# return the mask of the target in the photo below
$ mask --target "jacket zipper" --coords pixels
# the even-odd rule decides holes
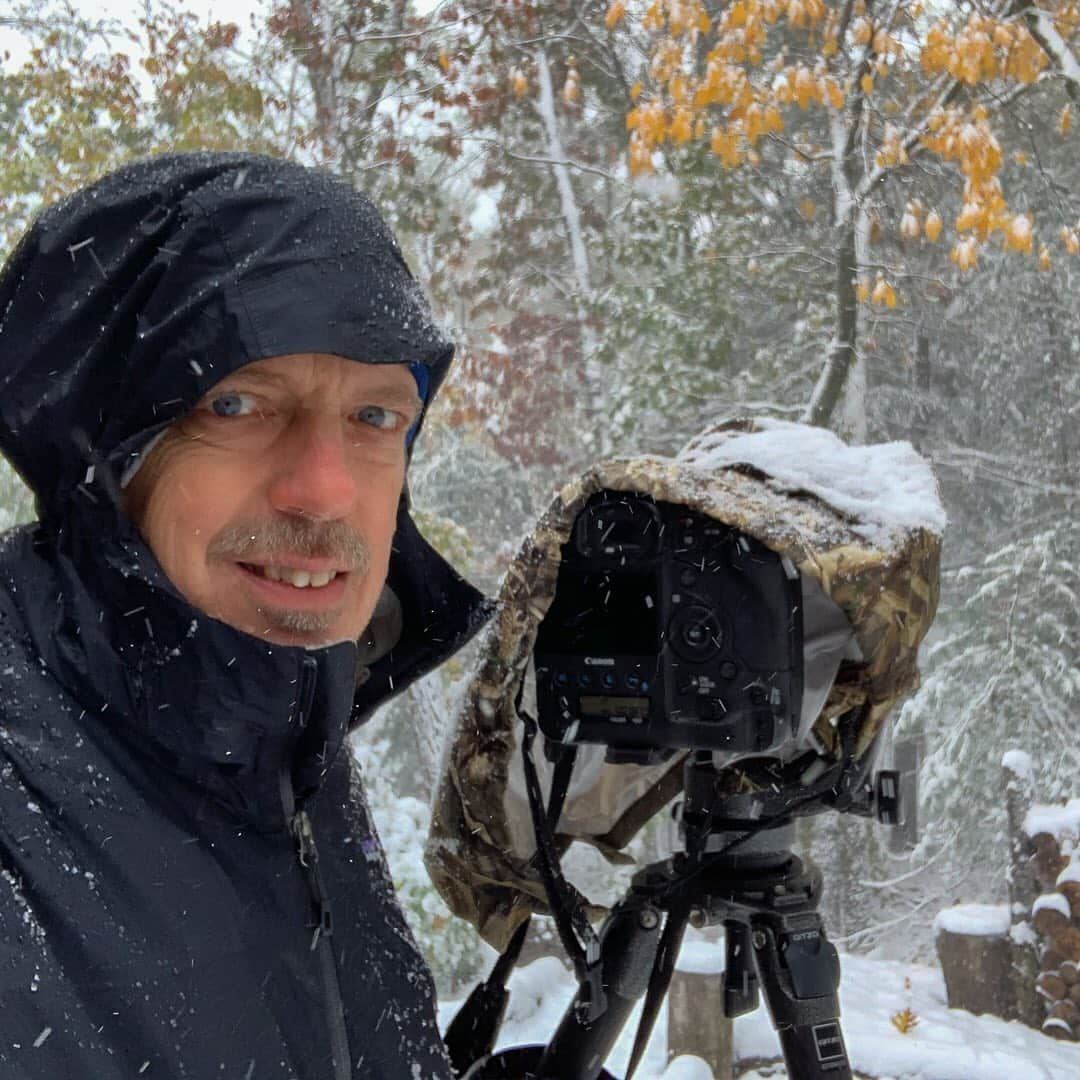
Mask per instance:
[[[297,856],[311,895],[313,916],[313,934],[310,949],[317,954],[327,1008],[333,1073],[333,1080],[352,1080],[351,1058],[337,969],[333,953],[333,923],[331,910],[319,867],[317,848],[310,818],[304,809],[296,807],[292,791],[291,760],[283,762],[280,782],[285,812],[296,848]],[[306,725],[314,697],[317,666],[313,657],[305,657],[302,665],[299,699],[299,720]]]

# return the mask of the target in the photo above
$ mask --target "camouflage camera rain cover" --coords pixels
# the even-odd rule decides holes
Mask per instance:
[[[588,497],[603,490],[640,493],[686,507],[749,534],[794,563],[807,589],[822,593],[847,616],[861,660],[843,662],[807,735],[826,756],[839,754],[835,719],[857,710],[856,758],[869,752],[893,707],[918,686],[917,648],[932,622],[938,601],[940,539],[946,522],[930,467],[906,442],[850,447],[823,429],[773,420],[735,420],[716,425],[693,439],[676,457],[648,456],[617,458],[600,463],[563,488],[518,551],[503,580],[493,619],[481,641],[479,658],[453,725],[435,798],[426,854],[428,873],[454,913],[471,922],[488,942],[500,950],[529,911],[547,912],[544,887],[531,861],[535,848],[532,823],[521,780],[521,724],[514,701],[528,709],[532,686],[531,658],[538,627],[553,598],[563,545]],[[683,752],[659,765],[604,764],[603,748],[583,747],[555,836],[563,851],[574,840],[590,843],[617,862],[635,833],[681,791]],[[538,746],[534,755],[544,778],[546,763]],[[722,767],[738,771],[738,758]]]

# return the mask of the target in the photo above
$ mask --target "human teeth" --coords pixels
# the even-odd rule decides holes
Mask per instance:
[[[337,571],[310,572],[305,570],[269,565],[264,565],[257,568],[264,576],[272,580],[285,582],[297,588],[313,587],[317,588],[327,586],[337,575]]]

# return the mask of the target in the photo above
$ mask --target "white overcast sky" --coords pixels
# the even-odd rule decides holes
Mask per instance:
[[[251,12],[269,7],[271,0],[181,0],[182,6],[208,19],[225,22],[236,22],[242,29],[247,26]],[[142,5],[134,0],[75,0],[75,7],[100,16],[122,19],[141,10]],[[6,71],[19,66],[27,55],[26,43],[20,34],[0,26],[0,55],[6,52],[11,55],[4,65]],[[414,8],[420,12],[431,11],[441,0],[414,0]],[[0,0],[0,15],[5,6]]]

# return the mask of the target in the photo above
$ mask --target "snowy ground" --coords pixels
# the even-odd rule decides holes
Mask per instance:
[[[844,1032],[852,1064],[859,1074],[879,1080],[1078,1080],[1080,1076],[1080,1045],[1059,1043],[1021,1025],[946,1009],[943,979],[938,969],[909,964],[874,960],[847,954],[842,959],[841,1000]],[[548,1041],[574,989],[571,977],[557,960],[546,957],[515,973],[511,981],[511,999],[499,1046]],[[666,1063],[666,1022],[662,1012],[645,1058],[634,1080],[713,1080],[712,1073],[700,1059],[685,1057]],[[779,1058],[778,1042],[763,1007],[734,1023],[737,1059],[760,1062]],[[623,1076],[633,1039],[634,1015],[607,1064],[616,1076]],[[780,1067],[760,1067],[735,1074],[747,1080],[781,1080],[787,1073]],[[909,1007],[920,1022],[907,1034],[900,1034],[889,1018]],[[457,1001],[440,1005],[440,1021],[444,1026],[456,1011]],[[700,970],[701,942],[694,943],[694,970]],[[717,962],[722,964],[722,947],[707,946],[718,951]]]

